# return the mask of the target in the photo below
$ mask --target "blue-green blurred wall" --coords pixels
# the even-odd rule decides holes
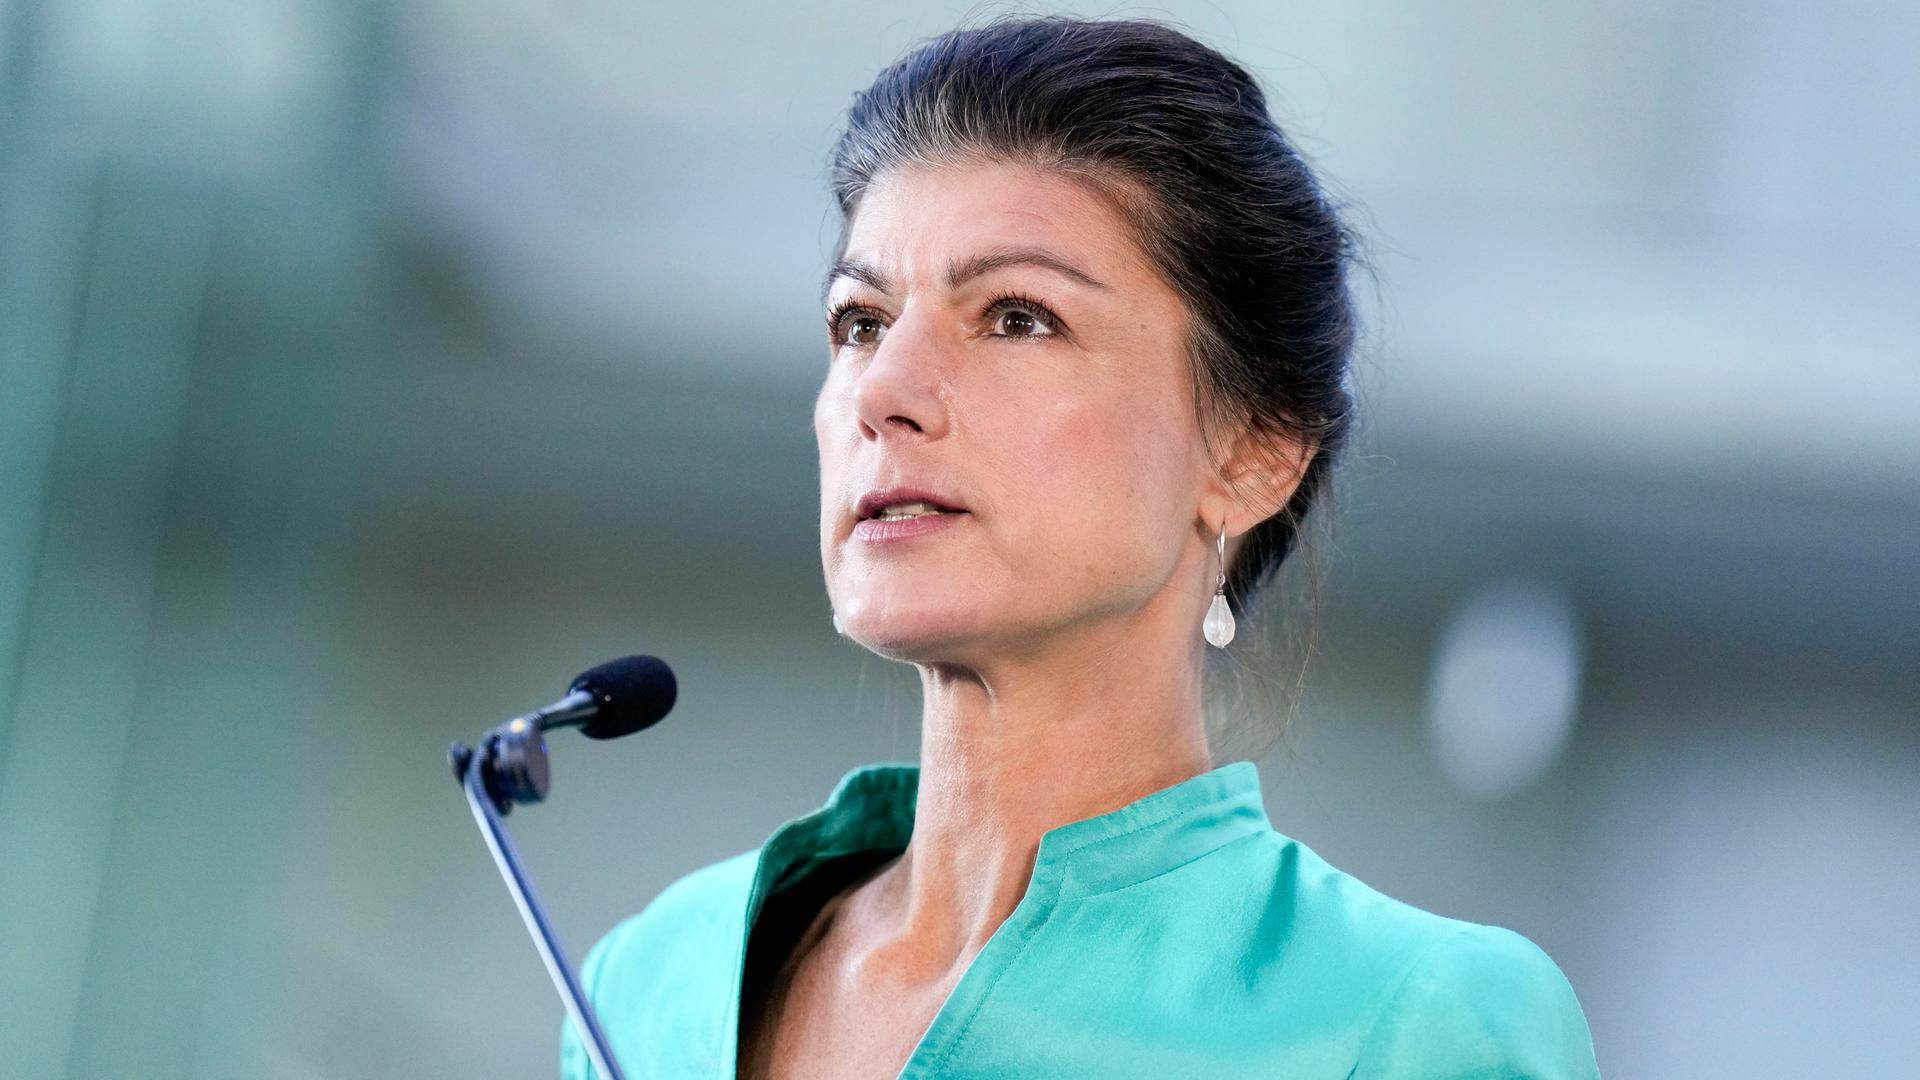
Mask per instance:
[[[911,42],[985,9],[963,4],[562,8],[532,3],[16,2],[0,10],[0,1063],[19,1078],[518,1076],[550,1072],[560,1010],[442,762],[446,744],[553,696],[577,669],[623,651],[656,652],[680,673],[681,704],[660,729],[616,745],[556,741],[554,796],[510,821],[574,953],[681,873],[756,844],[859,762],[916,755],[916,680],[833,636],[819,576],[811,397],[823,362],[813,292],[832,234],[822,158],[848,96]],[[1560,961],[1582,997],[1609,1077],[1897,1075],[1920,1055],[1914,1011],[1920,819],[1920,481],[1920,206],[1909,181],[1920,161],[1920,21],[1904,5],[1665,4],[1188,4],[1103,11],[1172,18],[1250,65],[1377,246],[1363,391],[1370,419],[1340,502],[1321,643],[1293,730],[1260,764],[1276,825],[1394,896],[1531,935]],[[1579,702],[1571,735],[1541,775],[1501,795],[1466,791],[1442,768],[1430,712],[1437,643],[1467,597],[1514,575],[1549,584],[1578,617]]]

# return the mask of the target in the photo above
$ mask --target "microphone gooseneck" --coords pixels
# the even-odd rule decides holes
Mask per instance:
[[[474,748],[455,741],[448,755],[473,815],[568,1012],[595,1071],[602,1080],[623,1080],[619,1066],[525,872],[502,819],[514,805],[538,803],[548,791],[549,774],[544,732],[552,728],[575,726],[592,739],[617,738],[654,725],[670,711],[677,697],[677,683],[668,665],[651,656],[629,656],[599,665],[578,676],[563,699],[489,730]]]

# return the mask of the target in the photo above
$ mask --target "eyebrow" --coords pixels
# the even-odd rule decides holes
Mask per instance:
[[[948,268],[946,283],[948,288],[956,288],[974,278],[999,269],[1023,265],[1048,269],[1085,285],[1105,290],[1108,286],[1062,258],[1040,248],[1007,247],[990,250],[951,263]],[[821,297],[823,304],[836,280],[846,276],[884,293],[894,292],[891,279],[874,264],[854,259],[840,259],[828,272],[822,282]]]

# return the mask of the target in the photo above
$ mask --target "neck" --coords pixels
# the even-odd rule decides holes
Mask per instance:
[[[1174,605],[1185,633],[1154,632],[1140,625],[1106,627],[1064,644],[1020,649],[1020,662],[987,666],[921,664],[924,703],[921,765],[913,833],[905,853],[873,883],[871,914],[875,946],[871,956],[904,981],[932,981],[959,973],[1018,904],[1028,886],[1041,836],[1051,828],[1111,811],[1211,768],[1202,713],[1202,661],[1198,648],[1169,647],[1168,641],[1199,636],[1186,605]]]

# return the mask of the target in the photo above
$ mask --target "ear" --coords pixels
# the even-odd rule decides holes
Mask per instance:
[[[1298,487],[1317,448],[1317,443],[1301,440],[1259,425],[1245,427],[1220,470],[1220,494],[1224,497],[1225,524],[1230,535],[1245,532],[1283,509]]]

